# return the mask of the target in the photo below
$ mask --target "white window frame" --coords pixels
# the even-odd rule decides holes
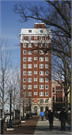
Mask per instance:
[[[23,64],[23,68],[26,68],[26,64]]]
[[[50,94],[47,92],[45,92],[45,96],[49,96],[47,95],[46,94],[46,93]]]
[[[32,71],[28,71],[28,76],[31,75],[32,75]]]
[[[44,92],[40,92],[39,94],[40,96],[44,96]]]
[[[23,54],[26,55],[26,50],[23,50]],[[24,52],[25,52],[25,53],[24,54]]]
[[[44,54],[43,50],[40,50],[39,54],[40,52],[40,54]]]
[[[48,44],[46,42],[45,47],[48,47]]]
[[[38,93],[36,92],[34,92],[34,95],[38,95]]]
[[[38,46],[43,47],[44,46],[43,43],[39,43],[41,44]]]
[[[38,81],[38,78],[34,78],[34,81]]]
[[[26,85],[23,85],[23,89],[26,89]]]
[[[34,50],[35,55],[37,52],[38,54],[38,50]]]
[[[32,89],[32,85],[28,85],[28,89]]]
[[[23,78],[23,82],[27,82],[26,81],[26,79],[27,78]],[[25,79],[25,81],[24,80]]]
[[[23,71],[23,75],[26,75],[26,71]]]
[[[34,56],[34,60],[37,60],[39,58],[35,57]]]
[[[30,42],[28,45],[28,48],[32,48],[32,44]]]
[[[45,68],[44,67],[44,64],[40,64],[39,67],[41,69]]]
[[[44,57],[40,57],[39,60],[40,61],[44,61]]]
[[[34,36],[34,39],[37,39],[37,36]]]
[[[45,82],[49,82],[46,80],[49,78],[45,78]]]
[[[28,82],[32,82],[32,78],[28,78]]]
[[[42,36],[39,37],[40,40],[44,40],[44,37]]]
[[[29,50],[28,53],[30,55],[32,55],[32,51]]]
[[[28,40],[32,40],[32,36],[28,36]]]
[[[47,88],[46,87],[47,86],[49,85],[45,85],[45,88],[45,89],[49,89]]]
[[[26,57],[23,57],[23,61],[26,61]]]
[[[45,64],[45,68],[48,68],[48,64]]]
[[[35,64],[34,63],[34,67],[37,67],[39,65]]]
[[[39,85],[40,89],[44,89],[44,85]]]
[[[34,74],[37,74],[39,72],[35,71],[34,70]]]
[[[38,85],[34,85],[34,88],[38,88]]]
[[[44,75],[44,71],[40,71],[39,73],[40,75]]]
[[[45,61],[48,61],[48,57],[45,57]]]
[[[48,55],[48,51],[44,54]]]
[[[47,71],[45,71],[45,75],[48,75],[47,73],[49,72]]]
[[[28,57],[28,61],[32,61],[32,57]]]
[[[26,48],[26,43],[23,43],[23,48]]]
[[[32,96],[32,92],[28,92],[28,96]]]
[[[26,36],[24,36],[24,40],[26,40]]]
[[[39,82],[44,82],[44,78],[39,78]]]
[[[31,69],[32,68],[32,64],[28,64],[28,69]]]

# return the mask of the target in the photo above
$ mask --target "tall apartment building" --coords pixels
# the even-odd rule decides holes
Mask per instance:
[[[47,52],[43,52],[50,46],[51,46],[51,30],[46,28],[44,23],[35,23],[34,26],[34,28],[22,29],[21,30],[20,36],[21,50],[21,91],[21,97],[22,101],[24,99],[22,98],[27,99],[25,103],[25,99],[24,101],[24,107],[27,107],[25,106],[30,104],[26,102],[29,101],[27,100],[31,99],[31,112],[35,113],[34,112],[36,108],[38,115],[40,112],[42,108],[45,111],[46,108],[51,109],[51,51]],[[22,112],[22,109],[21,110]]]

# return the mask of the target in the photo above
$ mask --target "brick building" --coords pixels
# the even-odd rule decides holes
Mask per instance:
[[[46,108],[51,109],[51,52],[46,52],[46,47],[47,49],[50,45],[51,47],[51,30],[46,28],[44,23],[35,23],[34,26],[34,28],[22,29],[21,30],[20,36],[21,50],[21,91],[20,89],[21,95],[21,103],[23,103],[23,98],[24,100],[24,107],[29,106],[29,104],[28,100],[30,100],[31,108],[31,112],[35,112],[36,109],[38,114],[39,114],[42,108],[45,111]],[[22,107],[21,110],[22,112]]]

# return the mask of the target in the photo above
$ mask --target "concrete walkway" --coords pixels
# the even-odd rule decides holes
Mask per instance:
[[[49,131],[49,121],[46,121],[45,117],[43,121],[42,122],[40,117],[39,120],[37,124],[36,129],[34,133],[34,135],[38,134],[36,135],[41,134],[45,134],[43,135],[48,134],[46,135],[51,134],[56,135],[60,135],[65,134],[63,135],[67,134],[65,135],[71,135],[71,126],[70,125],[66,123],[66,130],[65,131],[61,131],[61,123],[58,119],[54,117],[53,126],[53,130]]]

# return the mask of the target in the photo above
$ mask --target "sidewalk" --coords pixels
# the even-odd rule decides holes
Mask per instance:
[[[62,135],[62,134],[66,135],[64,134],[71,135],[71,126],[70,125],[66,123],[66,131],[61,131],[61,123],[58,119],[54,117],[53,126],[53,130],[49,131],[49,121],[46,121],[44,117],[44,122],[43,120],[42,122],[40,117],[36,127],[34,134],[34,135],[38,134],[36,135],[40,134],[44,134],[42,135],[48,134],[46,135],[50,134],[57,135]]]

